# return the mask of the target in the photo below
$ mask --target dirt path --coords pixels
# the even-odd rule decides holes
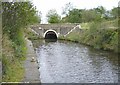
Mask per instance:
[[[40,73],[38,68],[38,64],[37,61],[33,62],[31,62],[33,56],[34,57],[36,61],[37,58],[36,57],[32,43],[30,40],[26,39],[27,43],[27,49],[28,47],[27,52],[27,57],[24,63],[25,72],[25,76],[24,77],[23,82],[36,83],[40,83]]]

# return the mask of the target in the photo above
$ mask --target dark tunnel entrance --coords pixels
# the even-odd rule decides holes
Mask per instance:
[[[57,34],[53,31],[48,31],[45,35],[45,39],[57,39]]]

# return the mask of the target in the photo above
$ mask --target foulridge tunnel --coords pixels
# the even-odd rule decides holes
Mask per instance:
[[[49,29],[49,30],[46,31],[43,36],[45,39],[57,39],[58,37],[58,35],[56,31],[54,30]]]
[[[60,37],[61,36],[65,36],[74,30],[78,30],[76,31],[81,30],[81,26],[78,24],[41,24],[37,25],[33,25],[29,27],[32,28],[33,31],[38,35],[43,38],[48,39],[56,39]]]

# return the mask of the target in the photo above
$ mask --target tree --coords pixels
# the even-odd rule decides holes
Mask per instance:
[[[78,23],[82,22],[81,16],[82,18],[81,14],[81,10],[77,9],[74,9],[70,11],[69,12],[67,16],[67,22],[72,23]]]
[[[3,9],[2,18],[2,23],[3,33],[7,33],[10,37],[11,39],[16,41],[17,40],[16,38],[20,31],[22,29],[31,24],[38,23],[40,22],[40,18],[39,20],[36,9],[31,2],[3,2],[2,5],[2,11]]]
[[[23,2],[25,3],[19,2],[3,2],[2,5],[3,12],[2,15],[2,24],[3,28],[7,27],[11,28],[14,27],[15,29],[20,28],[33,23],[40,22],[38,18],[38,15],[35,13],[37,13],[36,8],[31,4],[33,3],[27,2]]]
[[[118,14],[118,9],[119,11],[120,7],[116,7],[111,10],[111,14],[114,20],[115,19],[117,18],[119,13]]]
[[[3,46],[2,59],[3,60],[2,65],[3,77],[3,81],[7,82],[13,80],[11,81],[15,82],[22,79],[19,78],[22,78],[22,75],[17,79],[15,79],[19,76],[14,73],[18,73],[17,70],[20,70],[21,74],[22,74],[23,74],[23,70],[21,68],[21,59],[25,58],[26,54],[26,41],[24,35],[24,30],[27,26],[35,23],[39,23],[40,22],[38,17],[36,9],[31,2],[16,2],[15,1],[13,2],[2,2],[2,19],[3,37],[2,41]],[[13,73],[15,74],[13,77]],[[6,41],[7,39],[7,43]],[[17,69],[16,67],[17,65]],[[12,75],[11,73],[12,71]]]
[[[102,6],[98,6],[97,8],[94,8],[95,11],[100,14],[103,15],[106,13],[106,9]]]
[[[96,16],[96,12],[94,10],[90,9],[91,10],[83,10],[82,13],[82,22],[90,22],[94,20],[95,20]]]
[[[63,6],[63,10],[64,11],[61,13],[66,15],[70,12],[69,11],[73,10],[73,6],[70,2],[66,4],[64,8]]]
[[[50,10],[49,10],[46,16],[47,16],[48,20],[48,23],[60,23],[61,19],[62,18],[58,15],[56,10],[54,9]]]

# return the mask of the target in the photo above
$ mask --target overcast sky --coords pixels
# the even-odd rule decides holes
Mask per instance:
[[[108,10],[112,9],[113,7],[117,7],[118,5],[118,3],[120,0],[32,0],[33,4],[36,6],[38,11],[41,11],[42,15],[42,23],[46,23],[47,22],[46,17],[46,13],[47,15],[48,10],[52,9],[56,9],[58,14],[61,15],[62,11],[62,8],[66,6],[64,5],[70,2],[72,3],[75,8],[82,9],[86,8],[87,9],[96,8],[94,7],[102,6],[106,8]]]

